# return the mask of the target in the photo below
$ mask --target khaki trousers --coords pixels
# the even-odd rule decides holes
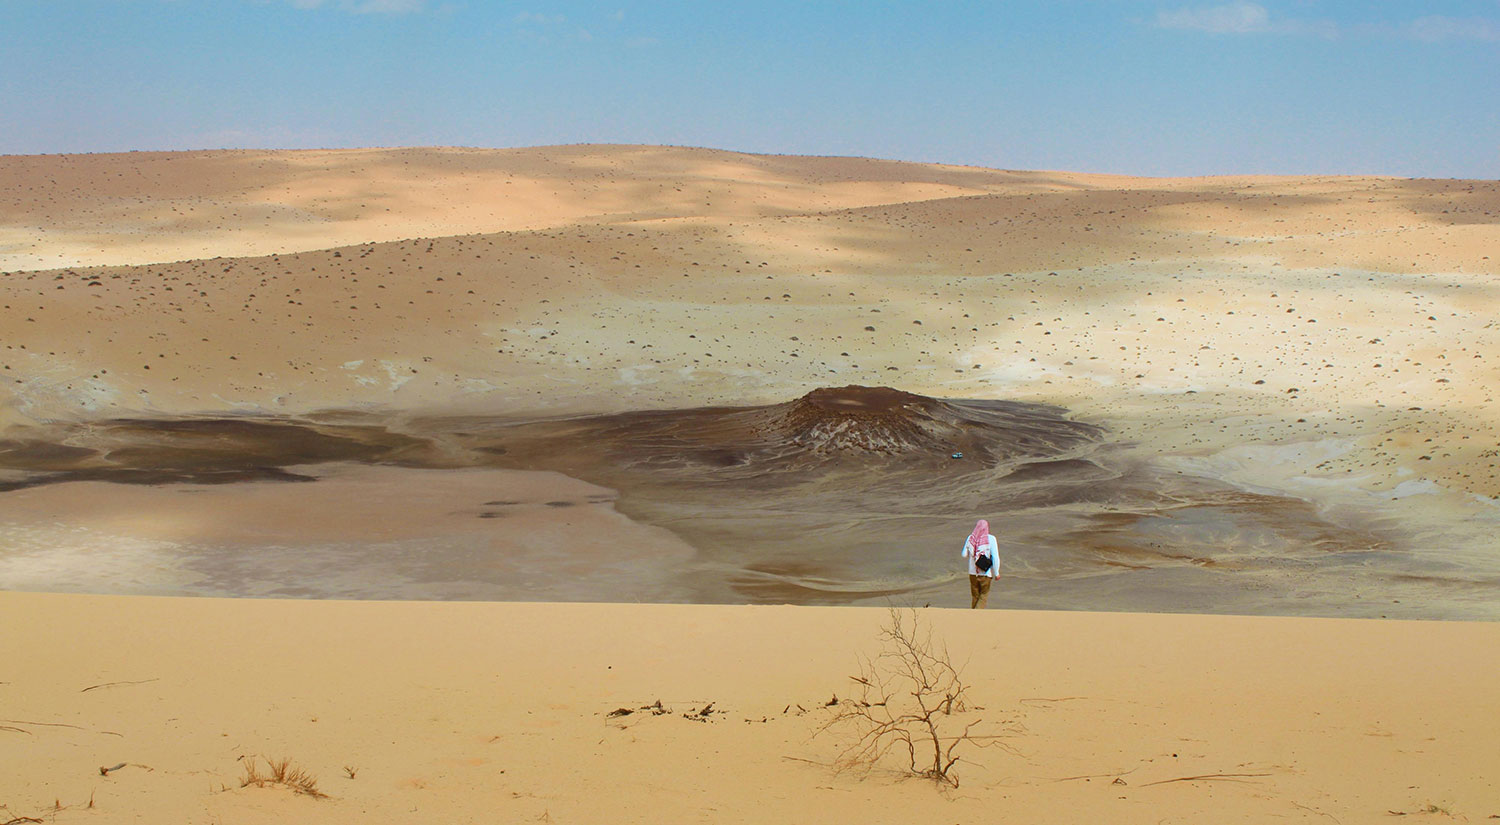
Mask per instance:
[[[972,602],[971,609],[985,609],[988,596],[993,580],[991,576],[985,575],[974,575],[969,575]]]

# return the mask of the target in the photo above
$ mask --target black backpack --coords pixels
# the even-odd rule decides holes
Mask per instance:
[[[981,552],[976,552],[974,566],[981,573],[987,573],[993,566],[993,561],[987,549]]]

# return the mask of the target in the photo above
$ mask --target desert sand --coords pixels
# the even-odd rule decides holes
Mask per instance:
[[[857,821],[1006,816],[1029,822],[1477,821],[1495,814],[1497,624],[1425,619],[1500,619],[1498,355],[1500,183],[1331,176],[1156,179],[636,146],[568,146],[513,150],[395,149],[0,157],[0,592],[0,815],[83,821],[346,821],[403,817],[448,821]],[[885,762],[869,774],[833,771],[838,740],[815,733],[875,642],[885,603],[918,605],[969,676],[987,724],[1013,724],[1004,744],[958,764],[959,788],[943,792]],[[972,615],[950,557],[976,514],[1009,527],[998,610]],[[328,799],[240,784],[246,761],[287,758],[312,773]]]
[[[1500,624],[992,611],[922,610],[971,685],[975,713],[1007,746],[958,750],[956,790],[901,777],[897,760],[864,774],[830,767],[846,741],[819,729],[834,711],[827,703],[852,697],[859,654],[874,654],[883,611],[868,608],[165,599],[0,593],[2,675],[0,735],[5,813],[60,822],[784,822],[1009,821],[1043,823],[1481,822],[1500,811],[1494,768],[1500,716],[1494,713],[1493,677],[1500,665]],[[289,759],[316,779],[317,799],[278,785],[241,787],[247,760]],[[670,714],[640,710],[660,701]]]

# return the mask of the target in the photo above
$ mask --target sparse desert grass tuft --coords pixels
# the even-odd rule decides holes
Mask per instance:
[[[245,760],[245,774],[241,779],[240,787],[264,787],[272,785],[281,785],[297,793],[320,799],[328,796],[317,788],[317,778],[301,768],[294,766],[289,758],[277,760],[265,759],[270,774],[262,774],[259,769],[257,759],[253,757]]]

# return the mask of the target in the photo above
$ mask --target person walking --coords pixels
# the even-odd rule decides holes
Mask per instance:
[[[965,539],[962,555],[967,560],[971,594],[971,609],[982,609],[986,607],[988,595],[993,581],[999,577],[998,548],[996,540],[989,532],[988,522],[980,518],[971,534]]]

